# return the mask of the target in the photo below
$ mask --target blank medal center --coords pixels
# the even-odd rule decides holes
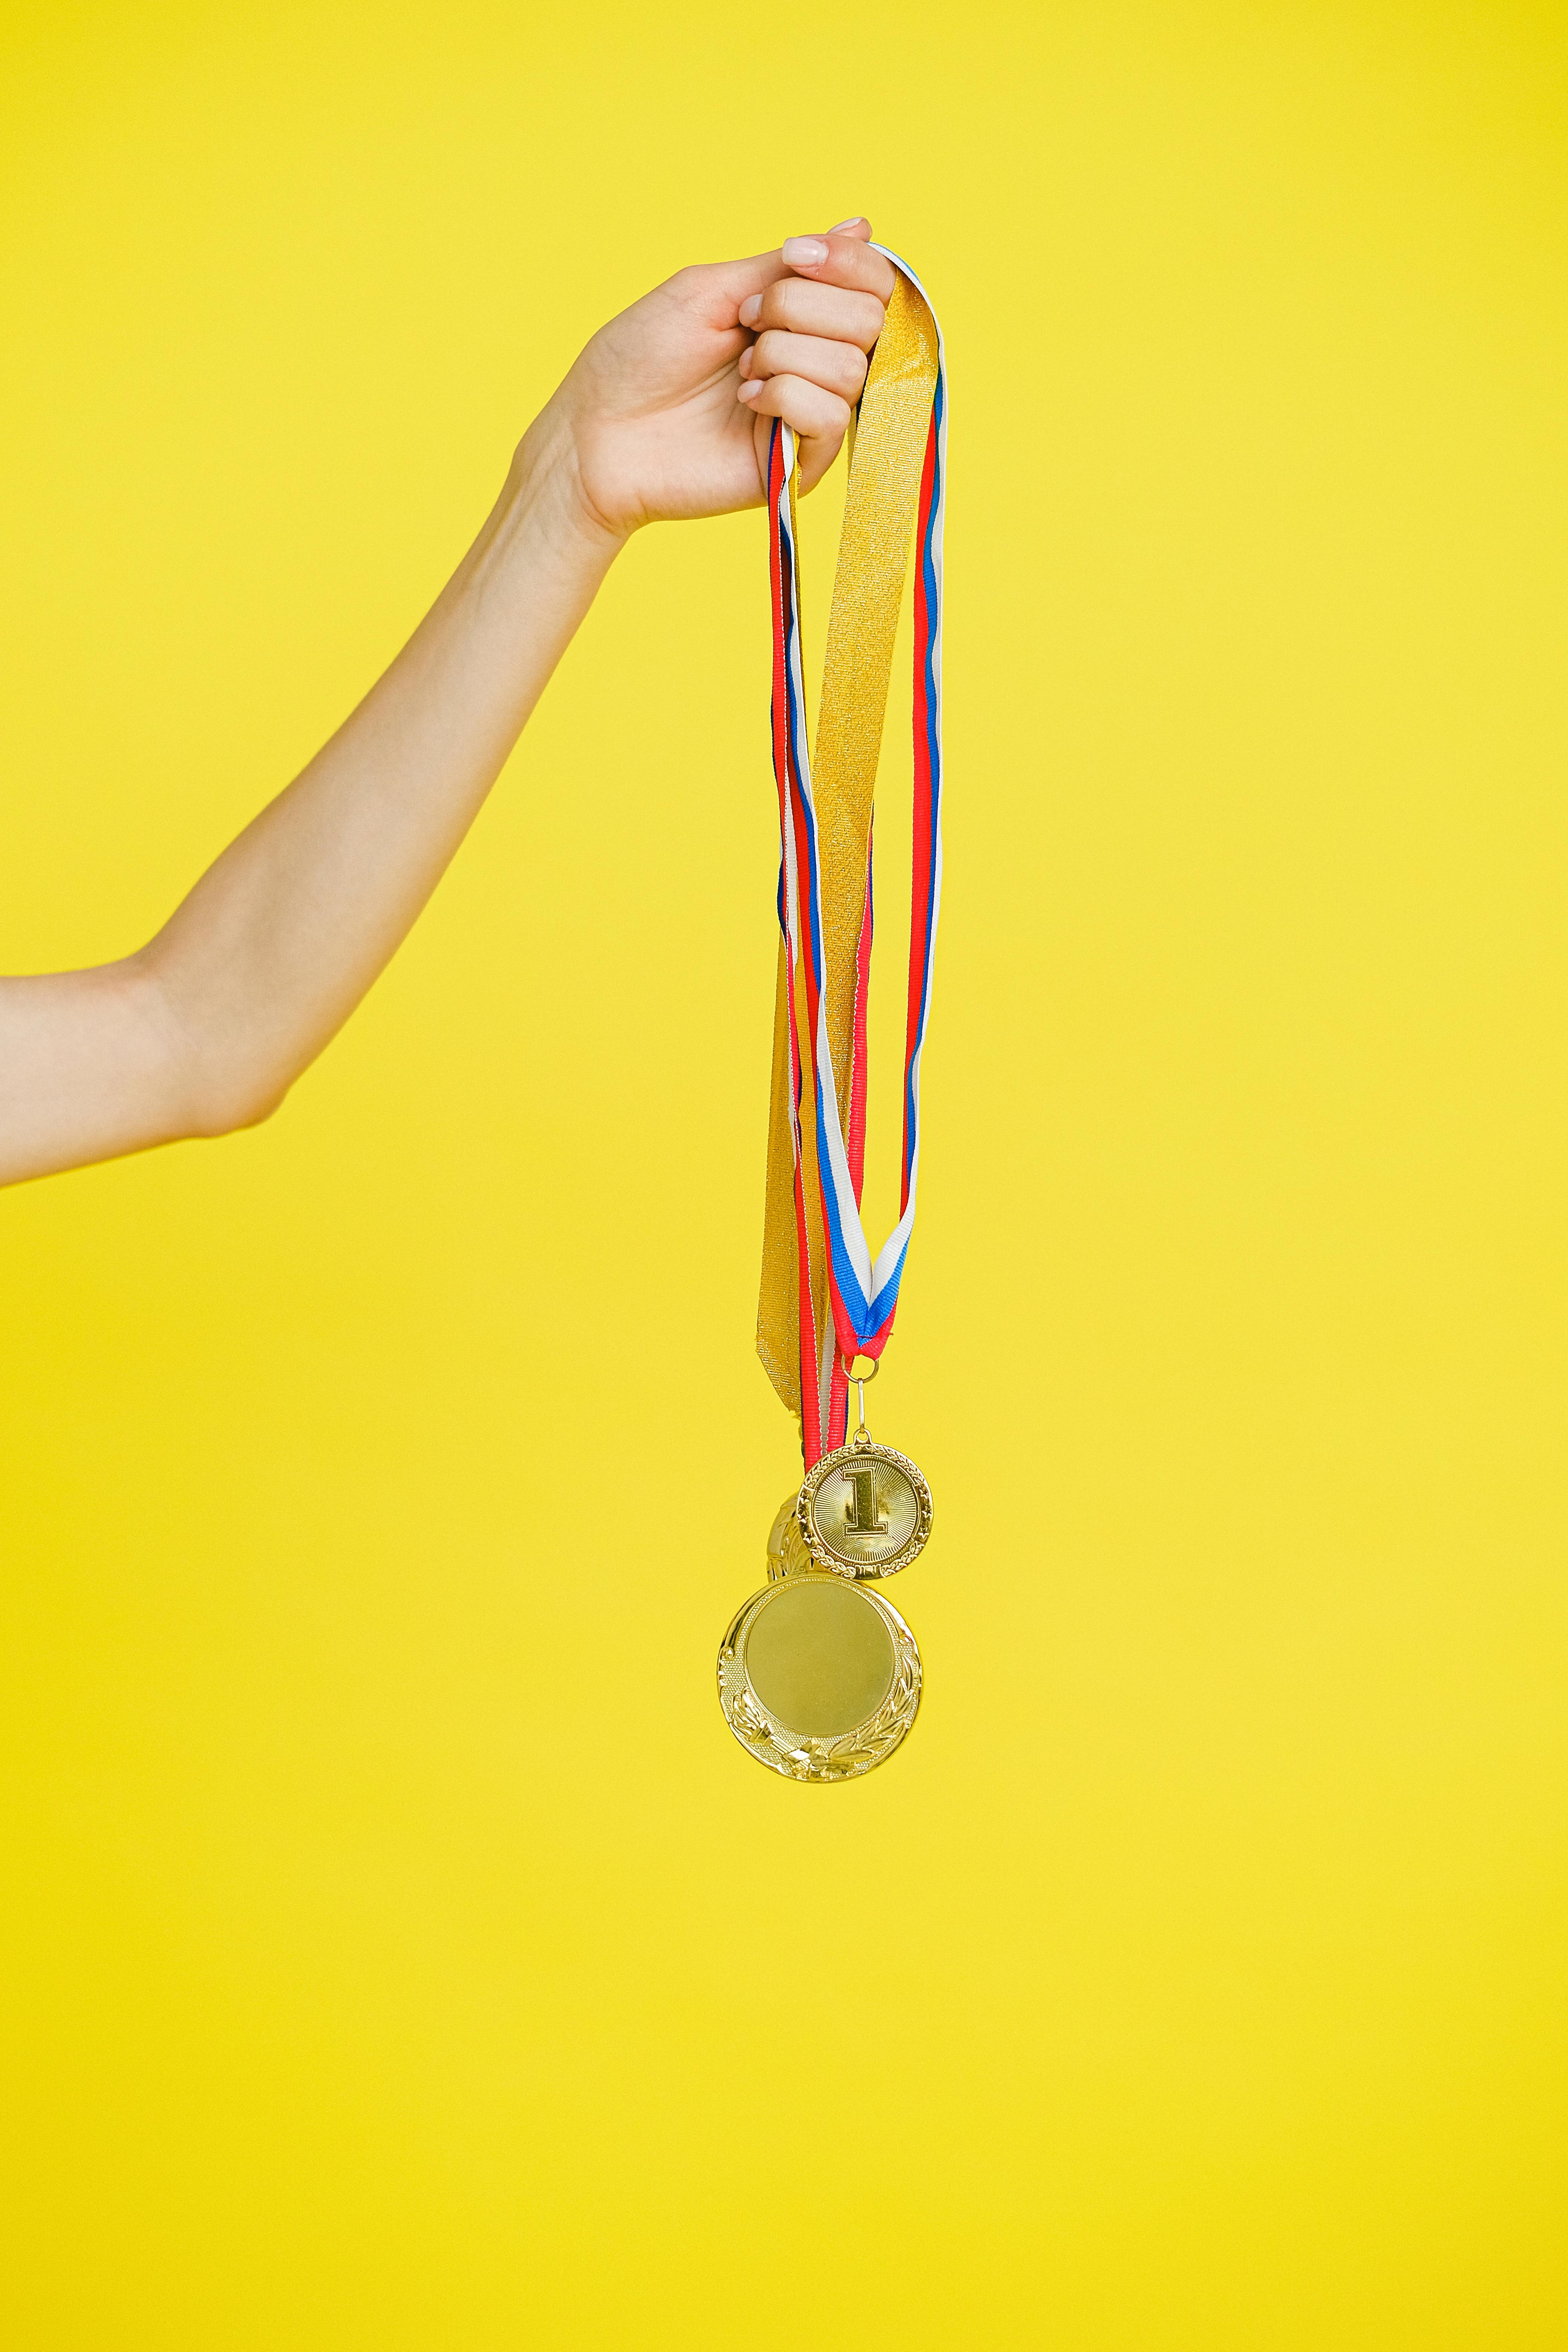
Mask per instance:
[[[847,1582],[814,1580],[788,1580],[759,1613],[747,1639],[744,1667],[758,1698],[781,1724],[809,1738],[830,1738],[855,1728],[877,1712],[891,1685],[895,1662],[891,1638],[875,1605]]]

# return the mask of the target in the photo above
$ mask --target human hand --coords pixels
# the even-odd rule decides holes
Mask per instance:
[[[712,516],[762,503],[773,418],[783,418],[798,435],[801,486],[808,491],[830,467],[843,440],[895,282],[892,266],[868,247],[869,223],[856,218],[818,238],[791,238],[777,251],[731,263],[687,268],[610,321],[591,340],[521,446],[521,460],[543,451],[568,468],[578,519],[587,530],[615,541],[650,520]]]

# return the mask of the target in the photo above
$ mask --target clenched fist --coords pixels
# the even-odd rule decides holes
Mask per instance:
[[[593,336],[518,453],[524,465],[545,450],[566,466],[585,527],[619,540],[647,521],[710,516],[758,504],[764,498],[771,420],[782,417],[799,436],[801,486],[808,491],[829,467],[843,440],[894,285],[893,267],[869,246],[869,223],[856,218],[820,236],[791,237],[777,250],[740,261],[687,268],[638,300]]]

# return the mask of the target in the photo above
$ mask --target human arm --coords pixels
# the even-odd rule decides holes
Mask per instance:
[[[644,522],[720,513],[761,502],[772,417],[784,416],[802,436],[802,476],[809,488],[837,455],[892,280],[859,221],[826,237],[742,261],[683,271],[599,331],[519,446],[500,498],[457,572],[387,672],[299,777],[224,851],[149,944],[122,961],[81,971],[0,979],[0,1182],[13,1181],[186,1137],[220,1134],[264,1119],[341,1026],[405,936],[468,829],[621,545]],[[784,334],[787,281],[811,299]]]

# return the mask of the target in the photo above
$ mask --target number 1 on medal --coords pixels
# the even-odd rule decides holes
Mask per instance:
[[[852,1498],[846,1511],[845,1526],[847,1533],[868,1535],[887,1532],[889,1523],[885,1511],[879,1511],[877,1506],[873,1471],[869,1467],[850,1469],[846,1475],[852,1490]]]

